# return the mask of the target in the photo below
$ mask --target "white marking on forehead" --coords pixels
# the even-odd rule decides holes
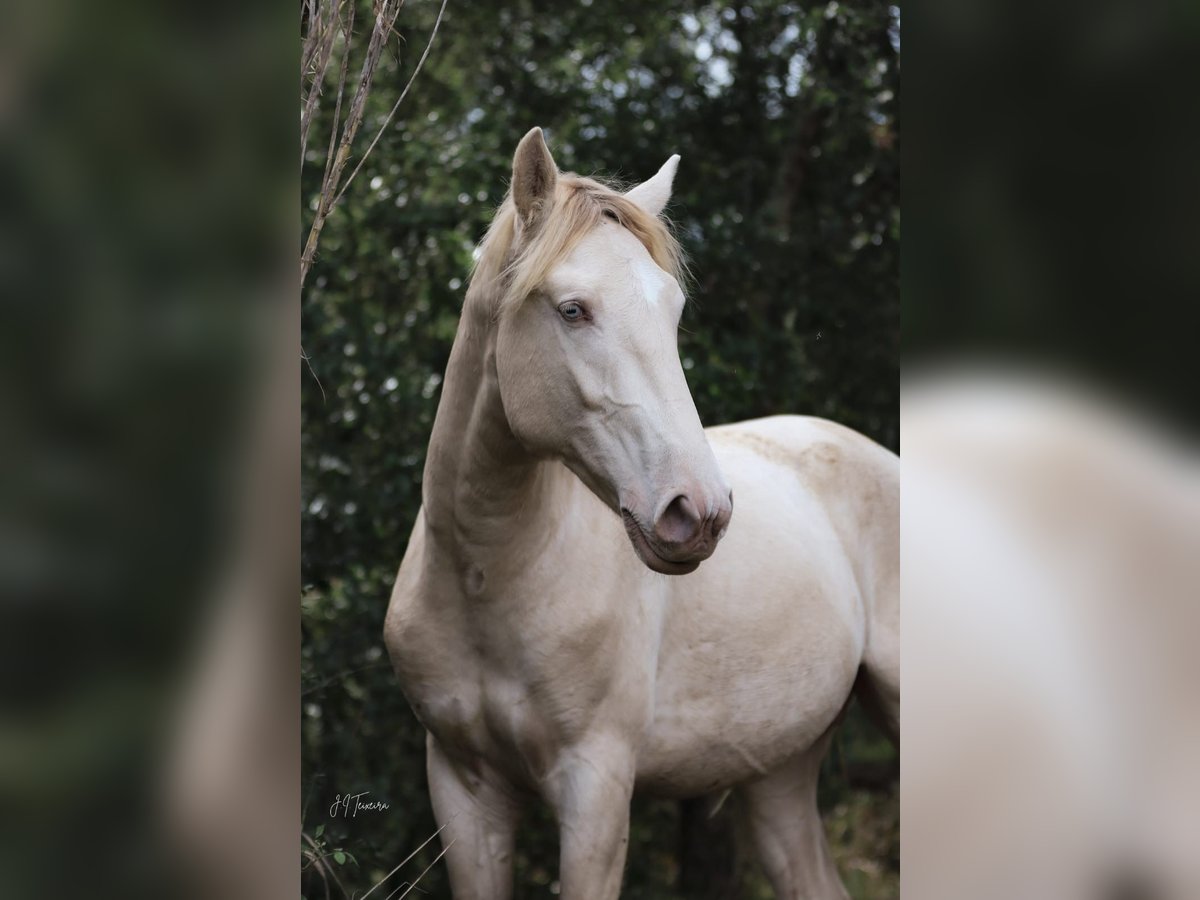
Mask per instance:
[[[655,264],[648,254],[630,259],[630,268],[641,289],[643,296],[653,306],[657,305],[668,277],[664,271]]]
[[[655,263],[645,248],[632,233],[617,224],[606,221],[579,242],[568,256],[552,270],[547,283],[552,291],[565,293],[585,286],[605,295],[616,290],[632,299],[640,295],[650,307],[657,307],[663,296],[674,283],[674,279]]]

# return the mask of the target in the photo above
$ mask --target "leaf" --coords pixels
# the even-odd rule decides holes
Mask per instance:
[[[317,828],[315,832],[315,838],[319,839],[323,834],[325,829],[325,825],[321,823]]]
[[[340,865],[344,865],[346,861],[346,854],[342,851],[339,850],[334,853],[333,856],[336,862]]]

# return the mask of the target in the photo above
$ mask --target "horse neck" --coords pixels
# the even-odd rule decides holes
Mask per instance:
[[[537,541],[536,527],[548,519],[537,514],[539,505],[547,501],[552,490],[551,464],[541,462],[526,451],[511,432],[502,404],[494,362],[495,330],[485,306],[469,296],[452,348],[428,450],[423,481],[423,499],[427,532],[439,550],[449,553],[456,562],[481,565],[498,558],[513,562],[528,554]]]

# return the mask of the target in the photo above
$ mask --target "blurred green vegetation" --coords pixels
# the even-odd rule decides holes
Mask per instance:
[[[683,155],[670,212],[695,277],[680,337],[681,356],[702,418],[708,425],[786,411],[837,419],[898,450],[899,240],[899,12],[881,4],[761,2],[741,7],[680,2],[452,2],[428,59],[396,118],[327,224],[303,300],[303,347],[311,362],[303,387],[303,477],[302,717],[305,832],[322,827],[321,846],[351,853],[336,870],[347,893],[364,892],[434,832],[424,778],[423,736],[390,672],[380,634],[388,596],[420,499],[424,453],[476,243],[504,193],[516,142],[531,125],[543,125],[560,168],[635,182],[651,175],[672,152]],[[821,797],[837,861],[855,898],[898,897],[899,834],[895,752],[853,708],[823,770]],[[680,804],[637,799],[624,897],[651,900],[682,896]],[[357,152],[379,127],[424,48],[439,6],[434,0],[409,0],[376,79]],[[557,838],[546,811],[533,811],[519,837],[517,898],[549,896],[557,874]],[[347,819],[328,815],[335,795],[365,791],[392,808]],[[740,844],[736,851],[740,897],[771,896]],[[323,158],[319,138],[303,174],[306,228]],[[418,875],[438,852],[434,840],[380,891]],[[436,864],[420,884],[431,897],[448,896],[443,868]],[[734,832],[732,802],[718,815],[716,826]],[[305,883],[308,897],[325,895],[310,870]]]

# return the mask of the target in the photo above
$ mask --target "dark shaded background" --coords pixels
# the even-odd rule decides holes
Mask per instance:
[[[1096,4],[968,1],[916,3],[907,14],[909,114],[904,201],[908,230],[903,262],[904,351],[906,364],[950,358],[1004,361],[1018,366],[1069,372],[1124,394],[1139,405],[1196,429],[1200,422],[1200,384],[1194,338],[1200,330],[1200,105],[1197,101],[1200,6],[1189,2],[1105,0]]]
[[[883,4],[762,2],[738,8],[721,4],[593,2],[450,3],[429,59],[399,113],[327,225],[303,298],[303,346],[313,369],[303,377],[303,829],[327,853],[346,852],[337,872],[346,890],[367,889],[433,833],[424,776],[423,731],[411,715],[388,666],[380,634],[388,596],[418,506],[425,449],[476,243],[504,194],[514,147],[529,126],[542,125],[560,168],[635,182],[651,176],[672,152],[683,155],[670,212],[695,277],[679,340],[683,362],[703,422],[713,424],[781,412],[815,414],[838,420],[898,450],[899,230],[899,12]],[[899,841],[895,751],[854,710],[825,767],[821,794],[836,857],[854,897],[896,897]],[[637,801],[624,896],[633,898],[771,896],[737,839],[732,802],[710,821],[707,805]],[[425,47],[439,3],[408,3],[369,102],[363,134],[374,134]],[[518,897],[547,896],[557,872],[557,836],[543,812],[528,819],[519,840]],[[388,812],[333,819],[328,810],[336,795],[366,791],[392,805]],[[303,178],[306,202],[317,191],[323,148],[318,140]],[[414,877],[434,858],[436,840],[395,878]],[[440,864],[420,884],[436,897],[447,894]],[[309,872],[307,896],[323,896],[323,885]]]

